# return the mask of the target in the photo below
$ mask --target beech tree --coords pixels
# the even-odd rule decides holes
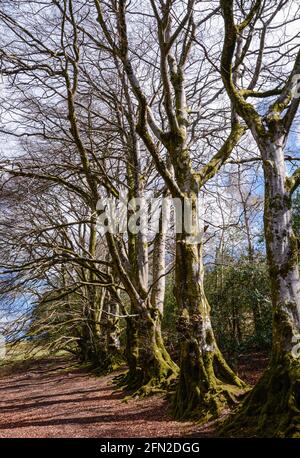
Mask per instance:
[[[3,57],[4,75],[19,75],[14,85],[16,98],[9,102],[11,112],[18,113],[22,118],[19,124],[22,133],[14,132],[10,127],[2,130],[7,134],[23,137],[37,137],[50,144],[70,149],[74,156],[65,157],[59,167],[49,162],[42,167],[45,173],[37,173],[39,155],[34,156],[34,163],[27,161],[26,166],[21,162],[9,161],[4,171],[10,175],[57,183],[79,195],[87,205],[90,221],[89,256],[94,260],[97,256],[97,203],[105,196],[120,198],[122,178],[131,198],[142,198],[146,184],[147,168],[152,174],[152,167],[141,157],[140,146],[135,130],[135,114],[125,82],[117,66],[114,70],[120,78],[122,93],[117,88],[112,70],[108,87],[105,69],[91,61],[92,49],[88,32],[87,42],[81,43],[80,21],[77,25],[72,1],[49,5],[55,32],[51,36],[60,51],[52,51],[50,43],[42,38],[32,25],[18,20],[8,12],[3,12],[2,18],[16,40],[6,46],[19,54],[17,61],[4,51]],[[128,294],[132,305],[130,314],[125,316],[127,323],[127,342],[126,355],[130,371],[122,382],[131,389],[151,389],[152,385],[159,387],[171,381],[179,370],[165,349],[161,337],[160,324],[164,294],[165,259],[164,248],[166,235],[163,230],[153,241],[153,256],[151,280],[149,274],[148,242],[143,233],[133,234],[129,232],[127,241],[122,235],[106,232],[105,237],[111,260],[111,267]],[[29,42],[39,56],[39,65],[33,66],[26,50]],[[37,87],[38,94],[33,94],[30,87],[23,93],[22,86],[30,81]],[[49,91],[48,103],[44,106],[38,90]],[[95,288],[86,288],[93,304],[97,296]],[[88,282],[94,285],[96,273],[89,269]],[[92,67],[98,77],[98,82],[88,73]],[[18,102],[21,93],[26,102],[21,108]],[[49,58],[57,71],[49,69]],[[37,121],[32,115],[37,111],[40,115]],[[73,179],[77,173],[80,178],[80,184]],[[102,80],[104,84],[102,89],[96,86]],[[95,310],[95,303],[88,312]],[[90,53],[86,59],[84,53]],[[99,133],[102,127],[104,134]]]
[[[277,15],[292,2],[282,1],[269,4],[259,0],[253,3],[246,13],[236,1],[220,0],[225,27],[224,43],[221,64],[221,73],[226,90],[238,115],[245,120],[255,140],[261,156],[265,182],[264,213],[264,225],[268,263],[271,282],[273,313],[273,338],[272,355],[269,366],[262,378],[246,400],[240,412],[228,428],[235,428],[245,424],[250,425],[264,435],[290,436],[299,434],[299,396],[300,370],[299,359],[293,357],[292,350],[300,330],[300,284],[297,240],[293,232],[291,207],[293,193],[300,184],[298,168],[289,176],[285,164],[285,149],[299,106],[299,95],[295,89],[300,70],[300,54],[295,43],[297,32],[280,42],[282,59],[287,57],[293,64],[280,69],[280,81],[275,87],[271,86],[265,75],[265,65],[275,75],[279,60],[274,57],[268,60],[268,50],[270,46],[268,36]],[[246,59],[253,51],[250,45],[255,36],[255,27],[260,33],[259,48],[255,55],[255,63],[251,70],[247,70]],[[245,73],[242,83],[238,84],[234,81],[234,71],[237,67]],[[297,20],[297,14],[290,10],[288,17],[281,26],[284,32],[286,24]],[[251,97],[264,99],[263,107],[249,101]]]
[[[95,131],[108,116],[112,116],[108,123],[116,133],[115,122],[120,125],[120,102],[127,107],[121,123],[126,121],[124,138],[128,154],[127,185],[136,198],[143,195],[138,134],[171,195],[183,204],[188,198],[192,205],[192,220],[197,221],[197,201],[200,189],[218,172],[246,130],[234,115],[231,122],[225,111],[215,115],[229,133],[225,142],[219,135],[210,161],[195,159],[205,164],[195,169],[192,163],[197,154],[195,148],[191,154],[191,145],[200,142],[199,108],[192,98],[200,91],[204,92],[206,100],[203,104],[203,114],[220,94],[220,90],[212,90],[214,80],[204,83],[212,67],[205,68],[203,76],[204,84],[200,84],[202,77],[196,69],[197,60],[192,53],[196,30],[216,13],[215,9],[204,10],[199,18],[194,18],[194,1],[189,2],[179,14],[178,24],[172,22],[172,16],[177,14],[175,5],[151,4],[150,43],[147,50],[150,58],[150,76],[159,80],[159,89],[148,95],[142,90],[129,54],[126,15],[127,6],[122,1],[108,7],[94,1],[95,10],[85,9],[86,3],[54,1],[46,15],[53,27],[50,40],[22,17],[14,16],[9,8],[1,13],[2,21],[15,39],[4,44],[2,58],[4,75],[15,77],[14,88],[18,87],[26,101],[25,107],[18,106],[19,114],[33,122],[27,107],[29,97],[35,100],[34,106],[43,122],[35,121],[26,135],[37,135],[47,140],[55,141],[62,136],[67,144],[72,146],[80,163],[79,169],[84,185],[83,194],[74,181],[58,175],[55,171],[39,174],[35,171],[7,170],[11,174],[55,181],[82,194],[91,212],[91,229],[96,235],[97,202],[101,197],[100,186],[109,195],[119,196],[119,191],[110,178],[106,168],[95,153]],[[209,307],[203,288],[202,236],[195,226],[192,234],[186,230],[182,215],[183,231],[176,236],[176,296],[180,312],[178,323],[181,339],[180,377],[174,402],[174,409],[177,417],[196,415],[218,415],[226,404],[233,404],[236,392],[245,386],[227,365],[215,341],[209,315]],[[165,350],[159,331],[159,308],[161,303],[163,274],[155,279],[156,292],[152,291],[147,272],[147,242],[142,233],[128,238],[128,257],[122,248],[123,240],[107,231],[106,240],[115,270],[131,300],[133,313],[143,318],[137,320],[139,345],[134,345],[135,331],[130,336],[132,362],[137,357],[131,380],[135,389],[169,383],[178,370]],[[114,64],[116,76],[109,76],[109,85],[117,78],[125,95],[120,100],[117,92],[112,95],[118,102],[111,108],[112,91],[104,84],[102,88],[97,88],[97,83],[88,71],[95,68],[92,58],[95,47],[106,62],[109,57]],[[42,107],[39,90],[47,91],[52,106],[59,100],[60,114],[59,122],[53,119],[58,109]],[[190,71],[193,81],[188,93],[185,84],[187,65],[193,67]],[[190,100],[196,107],[195,119],[190,121],[187,104]],[[163,272],[163,239],[157,238],[154,244],[160,244],[160,265]],[[23,85],[31,80],[36,85],[37,95]],[[108,28],[106,19],[112,17],[117,29]],[[159,72],[152,57],[157,52],[160,61]],[[91,254],[94,258],[96,238],[91,238]],[[100,30],[104,41],[91,32],[96,28]],[[109,112],[104,108],[103,99],[111,104]],[[35,51],[34,63],[29,53],[29,48]],[[158,49],[151,48],[158,36]],[[198,237],[197,243],[190,243],[190,237]],[[100,76],[102,71],[100,65],[96,73]],[[137,65],[145,63],[139,57]],[[44,21],[44,11],[39,17]],[[130,101],[133,93],[135,102]],[[63,173],[68,175],[66,166]]]
[[[41,335],[43,326],[54,338],[56,348],[63,343],[83,361],[93,361],[104,369],[113,369],[120,358],[119,325],[126,325],[124,352],[128,371],[118,377],[118,384],[137,396],[174,388],[172,406],[175,418],[195,418],[200,421],[219,416],[224,409],[234,406],[248,388],[227,363],[217,343],[204,284],[204,254],[223,266],[226,259],[226,233],[230,239],[230,223],[240,240],[238,266],[243,256],[254,266],[257,247],[254,241],[250,207],[256,208],[249,195],[262,165],[265,181],[264,226],[273,300],[273,349],[269,369],[245,401],[229,430],[245,425],[258,428],[262,434],[293,435],[299,430],[299,362],[292,353],[295,338],[299,333],[299,282],[297,241],[292,228],[292,197],[300,182],[300,171],[294,167],[287,145],[300,103],[294,86],[300,71],[300,55],[297,48],[298,32],[288,32],[286,27],[297,24],[297,5],[292,1],[176,1],[144,0],[140,4],[117,0],[48,0],[20,1],[4,0],[0,15],[0,57],[5,89],[1,96],[1,136],[10,139],[0,165],[3,190],[14,196],[2,202],[10,210],[2,215],[2,253],[3,296],[30,288],[38,304],[26,318],[34,318],[28,334]],[[177,321],[176,335],[179,357],[164,342],[161,325],[164,315],[166,277],[174,271],[174,303],[171,299]],[[157,215],[159,230],[156,235],[143,230],[140,200],[152,197],[170,197],[177,203],[175,223],[172,211],[164,201]],[[107,198],[121,204],[125,192],[131,203],[126,209],[126,231],[104,230],[102,226]],[[230,323],[237,342],[242,338],[240,314],[236,300],[230,310]],[[253,304],[252,320],[259,329],[259,304]],[[175,231],[167,233],[165,216],[170,212]],[[214,196],[210,218],[205,215],[208,195]],[[137,214],[139,230],[133,232],[128,221]],[[218,293],[222,288],[222,271],[215,286]],[[224,46],[220,46],[218,32],[223,33],[225,24]],[[242,176],[253,178],[248,187],[242,183]],[[275,428],[271,413],[275,411],[278,421]],[[185,223],[187,207],[191,224]],[[238,212],[240,221],[231,221]],[[23,203],[18,214],[17,201]],[[279,43],[272,44],[274,33]],[[215,252],[216,238],[220,249]]]
[[[193,123],[189,118],[189,96],[186,87],[186,79],[192,78],[195,64],[195,56],[190,59],[195,41],[197,28],[215,14],[215,10],[205,11],[198,17],[194,17],[195,1],[190,1],[183,5],[177,16],[176,5],[171,2],[165,4],[154,1],[150,2],[150,33],[158,43],[149,52],[149,57],[153,52],[158,61],[149,66],[150,73],[155,67],[155,74],[159,81],[158,94],[161,101],[158,112],[155,106],[157,95],[154,90],[152,94],[147,90],[143,90],[133,62],[132,47],[137,46],[130,38],[130,6],[123,1],[105,3],[95,0],[97,19],[105,41],[101,44],[116,58],[121,62],[125,73],[138,106],[138,118],[136,129],[173,198],[179,199],[183,206],[187,198],[191,202],[192,220],[197,221],[197,203],[199,192],[210,178],[214,176],[228,158],[246,130],[234,115],[228,135],[211,159],[204,166],[194,169],[190,145],[197,120]],[[183,231],[176,235],[175,288],[176,299],[179,307],[178,327],[181,337],[180,375],[174,400],[174,413],[177,418],[194,416],[207,418],[212,415],[218,415],[227,403],[231,404],[239,388],[243,388],[244,384],[227,365],[216,343],[211,324],[208,304],[203,286],[202,240],[190,242],[192,237],[200,236],[195,224],[192,233],[185,229],[182,216]],[[196,76],[193,87],[195,91],[200,90]],[[212,95],[213,101],[218,97],[218,92]],[[191,67],[187,73],[186,66]]]
[[[110,272],[110,265],[105,258],[105,248],[102,240],[97,237],[96,252],[96,261],[90,250],[90,239],[93,235],[86,206],[71,193],[53,184],[45,187],[45,183],[39,183],[34,192],[28,193],[28,180],[24,171],[25,176],[14,178],[3,184],[2,202],[4,210],[0,223],[1,233],[1,294],[18,303],[23,297],[32,303],[33,310],[26,309],[17,318],[7,332],[12,339],[14,334],[18,340],[33,336],[39,344],[39,336],[47,335],[44,346],[50,350],[61,349],[75,353],[81,361],[88,362],[104,370],[110,370],[121,357],[117,340],[119,308],[118,282],[114,280]],[[31,187],[34,181],[30,178]]]

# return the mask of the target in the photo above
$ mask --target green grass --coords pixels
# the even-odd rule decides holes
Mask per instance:
[[[35,345],[29,342],[20,342],[13,345],[7,345],[6,350],[6,355],[4,359],[0,359],[0,376],[8,375],[8,374],[29,369],[34,363],[40,360],[44,360],[50,358],[62,357],[68,355],[68,353],[64,351],[59,351],[55,353],[51,352],[51,354],[48,350],[41,346]]]

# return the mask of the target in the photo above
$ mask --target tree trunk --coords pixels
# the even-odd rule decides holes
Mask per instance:
[[[120,385],[135,395],[146,395],[154,391],[164,389],[178,376],[178,368],[169,355],[164,345],[161,333],[161,320],[165,291],[165,228],[160,227],[161,231],[156,239],[154,249],[153,275],[152,276],[153,288],[150,295],[148,287],[149,280],[148,269],[148,246],[146,236],[139,233],[137,237],[133,234],[129,234],[130,247],[129,252],[129,257],[133,273],[132,282],[136,287],[135,293],[131,288],[128,292],[131,299],[131,314],[138,316],[134,318],[128,318],[127,325],[127,334],[126,357],[129,369],[125,375],[118,378]]]
[[[261,150],[263,159],[266,188],[265,195],[264,222],[267,254],[271,284],[273,316],[273,332],[272,355],[269,365],[259,382],[246,399],[240,411],[224,429],[224,433],[228,434],[244,425],[249,427],[253,433],[265,437],[277,436],[282,437],[300,437],[300,370],[298,346],[300,339],[300,284],[298,262],[298,252],[297,241],[292,228],[291,198],[286,177],[283,149],[279,138],[277,142],[265,144]]]
[[[172,381],[178,376],[178,367],[172,360],[164,345],[161,333],[160,316],[159,310],[150,305],[142,312],[142,319],[139,320],[139,352],[140,384],[141,386],[140,393],[145,394],[154,391],[164,389],[169,386]]]
[[[180,376],[174,399],[174,411],[176,418],[183,418],[194,417],[205,421],[209,418],[218,416],[223,408],[234,403],[236,397],[245,386],[229,367],[225,361],[216,343],[210,319],[210,308],[204,292],[203,281],[203,269],[201,240],[196,243],[189,243],[189,235],[184,232],[177,234],[176,247],[176,267],[175,294],[179,307],[178,330],[180,334],[181,343]]]
[[[126,339],[124,355],[126,361],[128,366],[128,371],[120,376],[117,377],[118,385],[124,387],[133,385],[137,379],[138,365],[138,355],[139,351],[138,340],[137,324],[137,320],[135,316],[129,316],[126,320]],[[133,315],[135,310],[131,306],[130,314]]]
[[[120,331],[118,314],[119,312],[119,304],[111,300],[108,309],[109,314],[107,318],[107,347],[109,352],[115,355],[119,354],[120,348]]]
[[[126,357],[128,364],[129,370],[123,377],[119,377],[119,386],[125,387],[127,390],[137,396],[144,396],[152,392],[164,390],[178,375],[178,366],[173,362],[164,345],[161,333],[160,318],[159,311],[151,307],[150,300],[146,305],[139,313],[137,318],[128,318],[127,323],[127,334]],[[136,312],[137,307],[133,308]]]
[[[100,338],[99,340],[102,344],[103,348],[105,348],[105,356],[103,352],[102,360],[100,364],[102,368],[103,372],[110,372],[118,368],[121,363],[124,362],[120,349],[120,332],[118,312],[119,312],[119,304],[112,298],[110,294],[107,295],[106,301],[103,307],[102,313],[101,324]]]
[[[255,334],[256,338],[261,338],[262,334],[264,330],[262,318],[262,316],[260,304],[256,298],[252,303],[252,310],[254,326]]]
[[[166,277],[166,238],[170,216],[170,203],[169,199],[165,199],[162,203],[162,206],[159,219],[159,231],[154,241],[152,260],[152,283],[151,300],[152,306],[158,310],[160,317],[157,321],[158,326],[160,327],[161,320],[163,316],[164,304],[165,297]]]
[[[147,297],[141,308],[141,304],[136,304],[136,310],[139,310],[138,329],[138,336],[139,350],[138,357],[139,375],[136,387],[138,390],[139,394],[147,394],[154,391],[166,388],[178,376],[178,367],[172,360],[164,344],[161,329],[161,321],[163,314],[163,310],[165,294],[165,257],[166,235],[168,219],[170,208],[169,202],[163,202],[159,222],[159,231],[154,242],[154,246],[152,262],[152,289],[150,298]]]
[[[242,333],[241,329],[240,316],[238,306],[236,302],[236,299],[233,299],[233,301],[231,304],[231,313],[232,317],[231,322],[231,339],[234,344],[235,354],[237,356],[238,347],[239,345],[242,341]]]

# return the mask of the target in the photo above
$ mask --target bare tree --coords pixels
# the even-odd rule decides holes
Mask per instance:
[[[216,174],[227,159],[245,131],[244,127],[233,117],[228,136],[210,160],[204,165],[194,169],[191,148],[195,128],[201,116],[201,107],[197,118],[192,122],[189,118],[188,104],[192,95],[205,89],[198,87],[198,73],[195,68],[199,63],[192,50],[196,42],[196,28],[211,18],[217,12],[212,8],[201,12],[200,18],[194,14],[195,1],[190,1],[183,5],[182,11],[172,3],[162,4],[154,1],[150,2],[150,33],[158,43],[149,53],[155,59],[149,67],[150,73],[154,71],[159,81],[158,91],[148,95],[148,89],[143,90],[135,69],[136,54],[133,50],[135,43],[129,39],[130,25],[130,8],[122,1],[105,4],[96,0],[97,19],[102,31],[106,47],[122,64],[139,108],[139,117],[136,128],[173,198],[177,198],[183,204],[187,198],[192,202],[193,221],[196,221],[197,201],[200,189]],[[176,238],[176,257],[175,292],[179,310],[178,326],[181,337],[181,350],[180,375],[174,402],[174,412],[177,417],[184,417],[194,415],[218,415],[224,404],[231,403],[237,387],[243,388],[243,384],[228,366],[216,344],[210,320],[209,309],[203,286],[202,240],[195,243],[189,243],[191,234],[184,229]],[[211,100],[215,100],[220,92],[211,93]],[[217,377],[215,373],[222,374],[221,380]],[[158,98],[159,102],[157,108],[154,101]],[[186,88],[188,78],[190,90]],[[163,154],[167,156],[164,161]]]
[[[225,27],[224,44],[221,65],[222,78],[228,94],[236,111],[246,122],[255,140],[261,156],[265,180],[264,222],[267,253],[272,290],[273,312],[273,345],[270,365],[261,380],[247,399],[233,426],[247,422],[256,425],[260,433],[274,435],[293,435],[299,429],[299,411],[297,401],[300,376],[299,360],[292,356],[295,336],[299,335],[300,327],[300,302],[299,295],[300,285],[297,241],[293,232],[291,206],[292,195],[299,184],[299,168],[290,176],[288,176],[284,160],[284,152],[299,105],[299,97],[293,97],[293,82],[300,72],[300,55],[296,43],[298,32],[292,33],[290,37],[285,36],[286,27],[297,20],[297,14],[299,7],[294,10],[288,7],[296,4],[284,0],[270,3],[258,0],[248,7],[247,14],[240,6],[238,2],[221,0],[221,4]],[[289,14],[281,24],[279,48],[279,58],[270,43],[273,24],[278,13]],[[237,66],[244,71],[243,85],[237,85],[234,80],[234,70]],[[279,82],[274,89],[265,73],[273,73],[275,78],[277,68],[280,68]],[[251,46],[256,36],[255,29],[259,30],[260,39],[258,51],[254,52]],[[249,102],[250,97],[263,98],[263,108]],[[249,55],[251,60],[254,54],[254,65],[248,71],[246,61]],[[271,49],[271,59],[267,58]]]

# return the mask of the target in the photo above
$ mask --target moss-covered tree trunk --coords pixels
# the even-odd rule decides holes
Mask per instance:
[[[103,309],[101,313],[101,326],[99,330],[99,340],[101,343],[103,349],[105,349],[105,354],[102,350],[102,360],[100,364],[104,372],[110,372],[116,369],[124,360],[121,353],[120,344],[119,308],[119,304],[113,297],[111,294],[107,294],[105,302],[103,305]]]
[[[267,255],[271,284],[273,315],[273,333],[272,354],[269,366],[262,378],[244,403],[240,411],[233,420],[225,429],[227,433],[246,425],[250,425],[256,433],[265,436],[300,436],[300,363],[294,352],[300,329],[300,287],[297,243],[292,229],[291,206],[291,195],[300,183],[300,168],[288,178],[285,167],[284,148],[299,108],[300,98],[294,92],[294,79],[300,75],[300,51],[298,51],[292,66],[287,66],[282,73],[283,86],[278,95],[270,98],[267,103],[260,105],[250,103],[243,85],[237,85],[233,77],[235,69],[234,58],[242,65],[247,57],[247,52],[239,55],[238,44],[250,22],[261,15],[264,2],[257,1],[252,3],[252,8],[238,25],[235,20],[235,2],[231,0],[220,0],[225,32],[220,69],[224,85],[236,111],[246,122],[260,151],[265,179],[265,196],[264,221]],[[256,74],[248,87],[257,90],[260,79],[260,71],[264,68],[261,61]],[[267,81],[258,87],[262,93],[269,88]],[[259,113],[255,107],[259,106]]]
[[[210,317],[210,308],[204,291],[203,280],[202,244],[198,234],[196,238],[183,227],[183,231],[177,234],[176,247],[176,267],[175,294],[179,307],[178,329],[180,336],[181,353],[180,362],[180,376],[174,399],[174,413],[177,418],[184,418],[193,417],[203,420],[218,416],[224,407],[235,403],[236,397],[242,390],[244,384],[227,365],[216,343]],[[190,194],[190,198],[195,202],[198,194]],[[191,206],[193,212],[196,212],[196,204]],[[193,215],[194,221],[197,215]]]
[[[107,321],[107,330],[106,328],[107,336],[107,345],[108,351],[114,355],[119,354],[120,348],[120,337],[119,314],[119,304],[111,300],[107,312],[108,312]]]
[[[133,316],[133,309],[131,306],[130,315],[126,319],[126,333],[124,355],[128,368],[127,372],[117,377],[117,379],[119,386],[129,387],[135,384],[138,377],[138,356],[139,350],[138,341],[137,320],[135,316]]]
[[[160,316],[159,311],[150,305],[144,309],[139,320],[138,334],[139,336],[139,354],[138,365],[139,363],[141,393],[147,394],[149,392],[159,390],[168,387],[170,383],[178,374],[178,366],[173,362],[164,345],[161,333]]]
[[[178,374],[178,367],[172,360],[164,345],[163,339],[161,334],[160,317],[158,310],[151,307],[147,300],[143,307],[139,309],[138,317],[132,317],[127,319],[127,334],[126,357],[129,369],[123,378],[119,378],[120,382],[119,385],[124,387],[135,394],[141,396],[167,388],[172,381]]]
[[[239,412],[224,429],[224,433],[229,434],[245,426],[250,428],[253,434],[264,436],[300,437],[300,356],[297,345],[300,341],[300,285],[298,261],[298,250],[297,241],[292,228],[291,199],[289,183],[286,177],[283,148],[278,137],[276,144],[269,141],[262,145],[261,150],[264,159],[265,189],[265,199],[264,220],[267,254],[271,284],[273,315],[273,338],[271,359],[268,367],[258,384],[248,396]]]
[[[154,249],[152,267],[152,277],[153,289],[149,292],[148,249],[147,236],[141,232],[134,234],[129,231],[128,240],[128,250],[131,269],[128,277],[130,281],[128,292],[131,302],[131,316],[127,320],[127,333],[126,356],[129,370],[123,377],[119,377],[119,385],[132,392],[136,395],[145,395],[153,391],[165,389],[178,374],[178,368],[172,360],[165,347],[161,333],[161,321],[165,291],[165,230],[160,232],[154,243]],[[142,192],[139,188],[139,195],[142,196]],[[141,186],[136,184],[136,188]]]

